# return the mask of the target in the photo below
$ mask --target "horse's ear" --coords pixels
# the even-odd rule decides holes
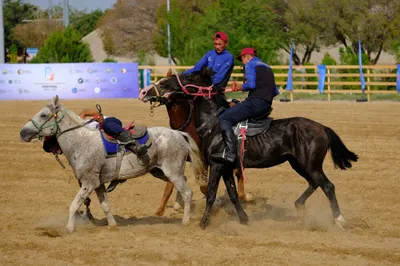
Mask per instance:
[[[60,101],[58,95],[56,95],[53,99],[53,105],[55,110],[58,111],[60,107]]]
[[[60,105],[59,104],[59,98],[57,94],[53,99],[53,102],[54,106]]]
[[[172,70],[171,67],[168,71],[166,76],[169,77],[173,76],[172,75]]]

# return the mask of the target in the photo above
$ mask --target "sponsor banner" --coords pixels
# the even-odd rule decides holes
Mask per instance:
[[[105,98],[137,98],[139,93],[138,70],[138,63],[67,63],[65,64],[0,64],[0,100],[40,100],[50,99],[56,95],[63,99]]]

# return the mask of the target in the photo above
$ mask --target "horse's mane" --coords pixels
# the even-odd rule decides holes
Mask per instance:
[[[82,119],[72,111],[64,108],[65,112],[66,110],[66,115],[67,115],[78,125],[84,125],[85,121]]]
[[[187,75],[180,75],[179,78],[183,85],[184,84],[191,84],[204,87],[207,87],[212,85],[211,75],[213,74],[211,70],[205,67],[200,71],[191,73]],[[220,107],[229,108],[229,104],[226,98],[225,94],[219,92],[219,93],[212,96],[212,98],[216,104]],[[173,87],[175,89],[179,89],[180,91],[180,86],[176,77],[176,75],[173,75],[174,78],[169,80],[170,83],[168,85]]]

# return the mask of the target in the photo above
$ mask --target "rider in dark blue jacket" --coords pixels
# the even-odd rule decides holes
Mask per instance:
[[[212,87],[218,90],[223,90],[226,86],[228,82],[234,66],[234,57],[226,50],[225,50],[228,44],[228,37],[226,33],[222,32],[217,32],[214,36],[214,46],[215,50],[208,51],[195,65],[192,69],[187,70],[183,72],[184,75],[189,74],[193,72],[197,72],[201,71],[204,66],[210,69],[215,73],[212,77]]]
[[[226,110],[219,118],[219,122],[222,135],[226,148],[222,153],[211,154],[212,161],[213,160],[220,163],[234,163],[237,155],[237,140],[234,134],[232,127],[236,124],[244,120],[261,116],[269,112],[271,108],[273,99],[279,92],[276,86],[273,72],[271,68],[257,57],[257,53],[254,48],[243,48],[241,54],[237,59],[243,62],[245,66],[245,73],[246,83],[242,85],[238,84],[236,87],[232,87],[232,91],[249,91],[248,98],[234,106]]]

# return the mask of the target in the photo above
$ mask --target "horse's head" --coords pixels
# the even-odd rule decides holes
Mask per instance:
[[[172,70],[170,69],[167,74],[166,77],[144,88],[140,92],[139,99],[144,102],[156,102],[165,103],[170,102],[177,98],[186,98],[191,96],[187,92],[191,93],[195,93],[199,90],[195,86],[207,87],[211,85],[211,73],[206,67],[202,71],[187,75],[183,75],[177,76],[172,74]],[[194,86],[187,86],[185,93],[184,87],[189,84]]]
[[[56,134],[59,129],[58,122],[63,118],[58,116],[59,112],[62,108],[60,104],[59,96],[55,96],[52,101],[43,108],[24,125],[20,132],[20,137],[22,141],[29,142],[33,139],[38,137],[51,136]]]

